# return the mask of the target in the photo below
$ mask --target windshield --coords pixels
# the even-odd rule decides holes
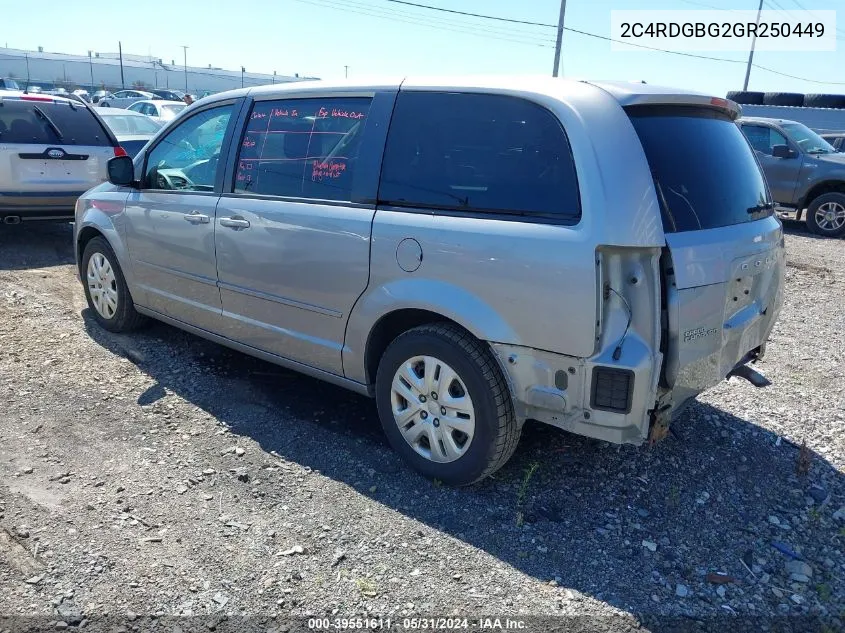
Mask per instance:
[[[169,104],[160,106],[161,112],[161,118],[168,120],[173,118],[187,106],[184,104]]]
[[[782,126],[791,140],[797,144],[802,151],[811,154],[819,154],[836,153],[835,148],[813,131],[801,123],[794,122],[792,123],[783,123]]]
[[[100,115],[115,134],[154,134],[160,129],[161,125],[149,117],[143,116],[135,116],[123,114],[114,114]]]
[[[751,148],[740,130],[726,114],[710,109],[679,106],[638,106],[627,110],[645,152],[655,183],[655,188],[663,214],[664,229],[668,232],[692,231],[740,224],[771,215],[773,207],[764,178]]]

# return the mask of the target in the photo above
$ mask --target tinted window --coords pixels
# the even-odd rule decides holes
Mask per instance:
[[[576,175],[570,148],[560,123],[550,112],[535,104],[513,97],[475,94],[418,93],[408,92],[399,95],[389,132],[378,197],[383,203],[394,205],[575,219],[581,215]]]
[[[664,227],[667,232],[698,230],[739,224],[771,215],[770,200],[763,175],[746,138],[728,116],[715,110],[684,107],[636,107],[628,111],[641,142],[651,169],[663,213]]]
[[[369,111],[370,98],[327,98],[259,102],[254,105],[241,144],[235,182],[235,192],[332,200],[350,200],[359,147]]]
[[[154,189],[175,189],[193,191],[213,191],[222,143],[232,112],[232,106],[228,105],[203,111],[185,120],[169,132],[149,153],[147,160],[144,187]]]
[[[100,146],[107,146],[113,144],[99,122],[84,106],[75,104],[72,108],[68,103],[57,103],[8,99],[4,99],[0,112],[0,143],[50,144]]]
[[[743,124],[742,129],[752,147],[757,151],[769,155],[773,154],[772,148],[776,145],[789,145],[785,136],[773,128],[766,126],[749,125]]]

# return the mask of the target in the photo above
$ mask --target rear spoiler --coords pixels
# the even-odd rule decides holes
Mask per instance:
[[[639,98],[628,100],[624,104],[620,102],[623,107],[645,105],[669,105],[702,107],[714,109],[726,113],[733,121],[741,116],[741,107],[735,102],[724,98],[703,96],[699,97],[683,94],[681,95],[641,95]]]
[[[639,84],[616,82],[588,82],[612,95],[622,107],[650,105],[692,106],[709,108],[721,111],[734,120],[740,116],[741,110],[740,105],[731,100],[692,92],[675,92],[671,89],[661,88]]]

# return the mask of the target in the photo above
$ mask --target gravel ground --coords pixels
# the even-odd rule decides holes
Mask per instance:
[[[760,368],[775,384],[762,391],[734,378],[701,397],[667,440],[651,448],[617,447],[529,424],[514,459],[493,477],[470,489],[449,490],[408,471],[382,438],[372,401],[250,358],[158,323],[131,337],[106,333],[93,323],[74,275],[69,226],[0,227],[0,614],[41,617],[52,627],[113,621],[140,631],[179,615],[197,615],[208,626],[259,621],[265,630],[289,615],[330,617],[432,615],[578,615],[590,630],[674,630],[667,622],[718,623],[722,631],[773,621],[795,625],[792,630],[839,630],[845,617],[845,433],[845,272],[842,240],[818,240],[794,226],[787,236],[789,261],[785,306]],[[4,625],[12,630],[23,621],[11,618]]]

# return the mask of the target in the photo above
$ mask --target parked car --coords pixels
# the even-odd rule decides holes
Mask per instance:
[[[0,94],[0,203],[0,220],[8,225],[33,220],[69,220],[73,218],[74,204],[81,193],[106,180],[106,164],[109,158],[126,155],[113,134],[91,108],[62,97],[12,92]]]
[[[13,79],[9,78],[0,78],[0,90],[12,90],[19,91],[20,87],[17,82]]]
[[[30,85],[25,88],[25,92],[32,94],[41,94],[43,91],[41,87],[37,85]]]
[[[177,101],[153,100],[140,100],[130,105],[127,109],[146,115],[162,123],[164,123],[176,117],[176,115],[187,107],[185,103]]]
[[[827,141],[831,146],[839,152],[845,152],[845,131],[841,132],[831,133],[821,135],[823,139]]]
[[[163,89],[157,88],[149,91],[161,99],[168,101],[174,101],[181,102],[183,99],[186,93],[182,91],[173,89]]]
[[[73,91],[72,95],[73,94],[79,97],[87,103],[91,103],[91,97],[87,90],[82,89],[78,89]]]
[[[98,110],[99,115],[115,135],[120,145],[130,157],[134,157],[161,128],[163,124],[145,115],[126,109],[107,108]]]
[[[126,108],[133,103],[141,99],[149,100],[159,98],[149,92],[137,90],[122,90],[114,93],[110,96],[101,98],[98,105],[104,107]]]
[[[113,95],[109,91],[103,90],[99,90],[94,93],[91,98],[92,103],[96,104],[103,99],[107,97],[112,99]]]
[[[785,219],[799,220],[804,219],[811,232],[828,237],[839,237],[845,234],[845,157],[820,136],[801,123],[791,120],[744,117],[737,121],[756,153],[765,173],[780,216]]]
[[[736,103],[649,85],[487,77],[483,79],[340,84],[309,82],[236,90],[209,97],[170,123],[133,161],[120,157],[109,162],[110,183],[89,191],[76,206],[75,251],[86,298],[96,321],[110,331],[126,333],[150,316],[247,353],[375,397],[383,428],[394,449],[421,473],[456,486],[476,481],[499,469],[514,452],[525,419],[535,419],[572,432],[617,443],[639,444],[665,436],[669,423],[699,393],[733,374],[764,385],[766,381],[746,364],[761,356],[781,306],[785,261],[782,229],[754,153],[734,122]]]

